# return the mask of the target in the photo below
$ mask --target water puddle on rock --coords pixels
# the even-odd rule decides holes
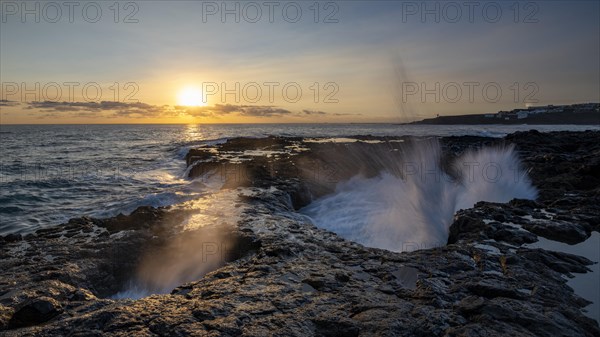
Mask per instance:
[[[577,255],[583,256],[596,263],[588,267],[593,272],[583,273],[572,273],[575,277],[568,280],[567,284],[574,289],[575,293],[581,297],[594,303],[584,308],[586,316],[594,319],[600,322],[600,233],[592,231],[592,235],[585,241],[578,244],[572,245],[551,240],[546,239],[542,237],[538,237],[539,241],[525,246],[532,248],[541,248],[547,250],[562,252]]]

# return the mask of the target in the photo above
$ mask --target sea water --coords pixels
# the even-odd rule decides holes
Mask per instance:
[[[229,124],[213,125],[0,125],[0,235],[11,233],[28,233],[40,228],[60,224],[71,218],[80,216],[107,217],[122,213],[126,214],[143,205],[163,206],[184,202],[206,192],[203,186],[186,178],[185,155],[190,148],[206,143],[222,141],[232,137],[262,137],[270,135],[307,137],[340,137],[356,135],[395,136],[411,135],[426,136],[474,135],[500,137],[512,132],[536,129],[540,131],[600,129],[593,126],[530,126],[526,125],[464,126],[397,125],[393,124]]]

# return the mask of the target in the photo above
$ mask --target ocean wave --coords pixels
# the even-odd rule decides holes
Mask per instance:
[[[377,176],[369,178],[359,175],[339,184],[333,194],[322,197],[300,211],[309,216],[317,226],[330,230],[345,238],[367,246],[397,251],[407,251],[446,245],[454,213],[461,208],[471,208],[477,201],[508,202],[514,198],[535,199],[537,192],[521,167],[513,147],[493,148],[483,148],[463,155],[452,162],[452,172],[446,172],[442,167],[442,155],[439,143],[434,139],[416,144],[405,151],[401,160]],[[382,162],[390,158],[378,158],[386,154],[373,152],[371,161]]]

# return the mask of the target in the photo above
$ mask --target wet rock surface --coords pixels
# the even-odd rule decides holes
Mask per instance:
[[[386,163],[369,163],[363,159],[374,151],[388,151],[392,159],[408,138],[352,137],[360,141],[349,143],[308,142],[297,138],[232,139],[226,143],[191,150],[186,159],[191,177],[206,183],[216,178],[224,185],[219,191],[232,196],[228,211],[212,215],[204,228],[189,227],[193,219],[204,219],[210,208],[141,208],[129,215],[106,219],[81,218],[31,234],[0,237],[0,333],[9,336],[37,335],[44,336],[68,335],[77,336],[136,335],[357,336],[367,335],[420,336],[600,336],[599,322],[584,315],[581,309],[589,303],[574,293],[565,280],[574,273],[585,273],[593,262],[579,256],[528,247],[539,236],[572,244],[585,240],[594,231],[600,231],[600,132],[559,132],[544,134],[533,131],[513,134],[501,139],[474,137],[451,137],[440,139],[448,159],[470,148],[488,145],[515,144],[540,196],[536,201],[514,200],[506,204],[481,202],[473,208],[456,212],[447,245],[400,253],[365,247],[318,228],[296,210],[335,188],[336,183],[359,173],[374,176]],[[157,261],[173,247],[191,237],[197,237],[197,251],[183,251],[182,259],[198,253],[198,268],[209,254],[220,258],[205,274],[177,285],[170,293],[152,295],[137,300],[111,298],[137,277],[148,256]],[[217,231],[231,244],[225,248],[216,244],[211,231]],[[349,159],[343,155],[349,148],[358,149]],[[223,223],[235,213],[234,223]]]

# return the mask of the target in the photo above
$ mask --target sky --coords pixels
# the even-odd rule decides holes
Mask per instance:
[[[0,1],[0,124],[66,123],[274,123],[404,122],[442,115],[486,113],[550,104],[600,102],[600,6],[598,1],[322,1],[119,1]]]

